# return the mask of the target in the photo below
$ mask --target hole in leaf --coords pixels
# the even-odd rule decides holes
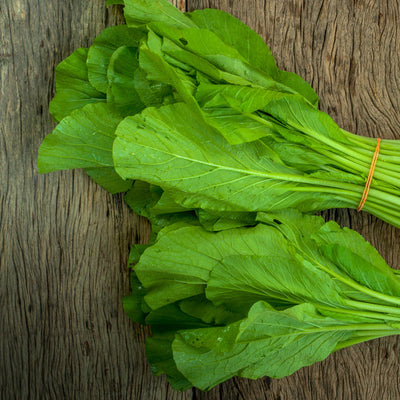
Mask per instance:
[[[186,46],[187,44],[188,46],[188,41],[184,38],[180,38],[179,40],[182,44]]]

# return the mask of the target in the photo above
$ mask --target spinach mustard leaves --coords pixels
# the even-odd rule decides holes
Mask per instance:
[[[155,374],[166,374],[174,389],[184,390],[193,386],[206,390],[234,376],[256,379],[266,375],[279,378],[326,358],[336,350],[374,338],[400,333],[400,282],[397,273],[389,267],[373,247],[355,232],[309,214],[330,208],[358,208],[377,140],[357,136],[343,130],[326,114],[317,109],[318,98],[312,87],[298,75],[278,69],[271,51],[255,32],[229,14],[216,10],[203,10],[182,14],[166,0],[107,0],[107,4],[123,4],[127,24],[105,29],[88,49],[78,49],[58,66],[56,72],[56,95],[50,105],[50,111],[59,124],[44,140],[39,151],[38,168],[41,173],[83,167],[95,181],[111,193],[125,193],[125,202],[137,213],[149,219],[153,229],[149,244],[132,246],[130,257],[132,295],[124,297],[124,310],[135,322],[152,325],[153,337],[147,339],[146,352]],[[382,140],[377,164],[364,210],[400,228],[400,144],[396,141]]]

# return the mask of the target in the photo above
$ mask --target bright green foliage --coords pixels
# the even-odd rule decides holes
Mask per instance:
[[[88,79],[88,72],[86,64],[88,49],[80,48],[58,65],[56,69],[56,95],[50,104],[50,112],[56,121],[60,121],[74,110],[91,103],[105,102],[105,95],[97,91],[90,83]]]
[[[356,233],[347,229],[340,229],[335,223],[325,223],[321,217],[303,216],[292,209],[274,214],[261,214],[258,219],[264,221],[254,227],[230,229],[215,233],[205,231],[202,227],[184,224],[173,225],[161,231],[155,244],[145,251],[134,268],[135,275],[146,292],[140,301],[148,307],[148,316],[144,319],[162,333],[169,332],[167,343],[156,335],[150,341],[150,346],[163,352],[157,356],[168,358],[168,364],[156,363],[157,373],[166,373],[169,378],[176,369],[194,386],[206,390],[235,375],[255,379],[266,376],[278,378],[291,374],[300,368],[322,360],[337,349],[377,337],[400,333],[400,297],[393,293],[399,285],[397,277],[372,246]],[[328,244],[343,243],[347,258],[334,258],[324,250]],[[386,276],[380,288],[372,286],[380,281],[383,271]],[[206,326],[194,326],[193,317]],[[166,310],[171,317],[160,323]],[[170,383],[178,389],[179,385],[171,378]],[[210,317],[213,307],[218,318]],[[138,298],[134,287],[132,298]],[[150,315],[159,315],[156,320]],[[163,342],[166,349],[160,349]]]
[[[133,115],[143,110],[146,106],[142,101],[136,89],[135,73],[138,67],[138,53],[137,48],[121,46],[112,55],[107,72],[107,78],[109,85],[107,96],[109,102],[111,102],[118,111],[125,116],[128,115]]]
[[[115,135],[115,130],[122,117],[111,109],[109,105],[102,103],[89,104],[80,109],[73,111],[71,115],[64,118],[51,135],[46,136],[39,151],[38,168],[41,173],[49,172],[64,169],[85,168],[88,174],[99,184],[112,193],[125,192],[131,185],[131,181],[122,179],[114,170],[112,155],[112,148]],[[97,117],[102,114],[102,118]]]
[[[357,207],[361,198],[375,145],[373,139],[361,138],[341,130],[330,117],[316,108],[317,96],[307,83],[296,75],[279,70],[269,49],[260,37],[248,27],[228,14],[217,10],[201,10],[184,15],[165,0],[131,0],[125,2],[126,25],[108,28],[101,33],[89,50],[80,50],[60,65],[57,72],[58,90],[52,109],[56,119],[68,116],[72,110],[91,102],[106,101],[111,111],[121,115],[121,121],[116,130],[112,153],[114,168],[122,179],[140,180],[160,187],[162,192],[168,192],[169,201],[173,203],[170,214],[181,208],[195,211],[208,229],[241,226],[247,218],[227,218],[218,226],[204,216],[208,213],[242,213],[279,210],[294,208],[309,213],[331,208]],[[398,143],[383,141],[370,192],[364,209],[396,226],[400,226],[399,174]],[[78,155],[71,151],[68,168],[81,167],[82,154]],[[50,152],[40,156],[49,158],[38,163],[52,163]],[[99,181],[97,169],[91,175]],[[82,92],[78,92],[77,85],[82,85]],[[53,145],[54,154],[60,151]],[[74,91],[68,99],[68,90]]]
[[[107,93],[108,86],[107,71],[107,67],[114,52],[120,47],[124,46],[136,48],[138,47],[141,40],[145,35],[145,31],[130,29],[125,25],[116,26],[107,28],[95,39],[94,44],[90,47],[87,60],[88,76],[90,82],[99,92]]]
[[[170,26],[181,28],[186,28],[196,26],[170,3],[164,0],[124,0],[125,8],[124,13],[126,20],[128,26],[135,27],[141,26],[153,22],[159,22],[167,24]]]
[[[124,200],[136,213],[149,219],[153,228],[149,243],[133,245],[129,259],[132,294],[124,298],[124,310],[134,322],[152,326],[153,336],[146,341],[147,356],[156,375],[165,374],[175,390],[186,390],[193,386],[206,390],[234,376],[256,379],[265,375],[280,378],[323,359],[336,350],[370,339],[400,333],[400,277],[385,262],[374,248],[355,232],[311,215],[317,211],[339,207],[358,208],[376,144],[375,139],[359,137],[340,129],[332,119],[317,108],[318,98],[313,89],[298,75],[278,69],[271,51],[260,36],[231,15],[217,10],[202,10],[183,14],[166,0],[107,0],[107,4],[123,4],[127,24],[105,29],[88,49],[78,49],[58,66],[56,72],[56,94],[49,109],[59,124],[44,140],[39,152],[38,165],[40,173],[83,167],[93,179],[111,193],[125,192]],[[383,140],[365,210],[396,226],[400,227],[400,142]]]
[[[175,200],[186,207],[202,208],[218,211],[252,211],[275,210],[294,207],[306,212],[336,207],[347,207],[357,205],[344,197],[335,196],[336,192],[345,192],[337,187],[345,184],[336,181],[308,176],[288,167],[277,159],[274,153],[262,140],[235,146],[228,144],[220,134],[209,126],[186,105],[181,102],[157,109],[148,107],[143,113],[125,119],[119,126],[116,132],[117,138],[114,144],[114,163],[118,174],[124,178],[136,178],[161,186],[164,190],[179,191],[174,195]],[[316,198],[313,194],[312,183],[319,184],[324,187]]]

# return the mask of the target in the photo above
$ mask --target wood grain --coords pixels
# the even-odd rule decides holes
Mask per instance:
[[[39,176],[36,167],[37,151],[42,139],[54,126],[48,113],[48,103],[54,93],[54,67],[76,48],[89,45],[105,26],[121,21],[120,7],[105,8],[103,0],[3,0],[0,5],[0,183],[0,399],[192,399],[223,400],[230,399],[320,400],[399,399],[400,343],[398,338],[381,339],[341,351],[322,362],[281,380],[262,379],[257,381],[233,379],[204,394],[196,390],[181,394],[173,391],[162,377],[153,377],[144,356],[144,332],[129,322],[121,307],[121,297],[129,292],[129,277],[125,267],[130,244],[147,240],[149,229],[147,222],[131,214],[119,196],[112,196],[97,186],[81,171],[68,171]],[[182,10],[208,7],[219,8],[232,13],[260,33],[270,46],[281,68],[297,72],[310,82],[321,97],[321,108],[329,113],[342,127],[362,135],[400,139],[400,57],[399,0],[333,0],[329,1],[275,0],[176,0],[174,4]],[[366,214],[344,210],[327,212],[326,216],[357,230],[375,245],[391,266],[400,266],[399,231]]]

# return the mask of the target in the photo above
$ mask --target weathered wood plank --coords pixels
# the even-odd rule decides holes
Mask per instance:
[[[182,399],[188,396],[173,393],[165,383],[154,378],[144,357],[143,332],[137,333],[122,309],[121,297],[129,293],[129,276],[125,267],[130,244],[147,239],[149,228],[147,222],[134,216],[123,203],[121,197],[110,195],[96,185],[81,171],[68,171],[38,177],[36,165],[37,153],[42,138],[55,127],[48,112],[48,104],[54,93],[54,67],[77,47],[88,46],[104,27],[122,19],[117,6],[107,11],[104,0],[86,1],[63,1],[3,0],[0,5],[0,122],[1,144],[0,159],[1,203],[0,266],[0,399],[102,399],[161,398]]]
[[[0,130],[1,139],[0,167],[0,399],[7,399],[133,399],[314,399],[399,399],[400,393],[398,383],[400,364],[397,356],[400,342],[397,338],[382,339],[339,352],[325,361],[279,381],[266,378],[255,382],[236,378],[204,394],[194,390],[183,394],[172,391],[164,378],[153,377],[144,356],[144,332],[136,332],[121,308],[121,297],[129,292],[128,274],[125,268],[129,246],[134,242],[145,241],[149,231],[147,223],[130,213],[120,197],[110,195],[96,185],[81,171],[70,171],[41,176],[37,175],[36,156],[41,140],[54,126],[48,113],[48,103],[54,92],[54,69],[56,64],[80,46],[87,46],[103,28],[121,19],[119,7],[105,8],[103,0],[81,1],[50,0],[45,2],[30,0],[3,0],[0,9]],[[286,1],[194,0],[173,0],[183,10],[209,6],[231,12],[258,31],[270,46],[281,68],[297,72],[309,81],[321,96],[321,108],[331,114],[342,127],[363,135],[399,138],[399,90],[400,62],[399,0],[366,1],[334,0],[329,2],[290,0]],[[334,211],[325,215],[356,229],[373,243],[393,266],[400,266],[400,243],[398,231],[372,217],[350,211]]]

